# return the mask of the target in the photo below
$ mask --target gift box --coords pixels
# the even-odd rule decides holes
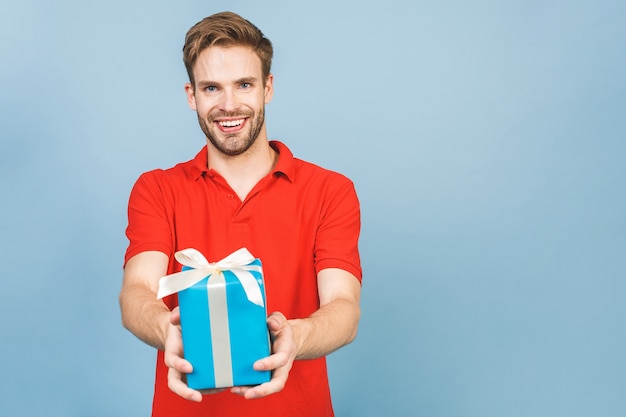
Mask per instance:
[[[175,254],[176,258],[183,266],[182,272],[160,278],[158,298],[178,292],[184,353],[184,357],[193,365],[193,372],[187,374],[187,384],[192,389],[204,389],[256,385],[270,380],[270,371],[257,371],[253,369],[254,362],[270,355],[270,344],[266,321],[267,315],[261,261],[250,254],[246,249],[242,249],[215,263],[209,263],[196,249],[186,249]]]

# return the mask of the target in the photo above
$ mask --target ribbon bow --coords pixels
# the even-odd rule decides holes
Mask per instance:
[[[218,262],[209,263],[203,255],[196,249],[188,248],[175,253],[176,260],[183,265],[192,268],[181,272],[168,275],[160,278],[157,299],[185,290],[210,275],[218,276],[223,275],[223,271],[227,270],[232,272],[240,282],[249,301],[262,307],[264,303],[261,291],[255,278],[250,271],[263,272],[260,265],[248,265],[256,259],[246,248],[239,249]]]

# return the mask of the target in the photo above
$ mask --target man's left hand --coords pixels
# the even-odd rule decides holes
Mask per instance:
[[[244,396],[246,399],[261,398],[279,392],[283,389],[287,381],[292,366],[297,354],[297,345],[294,328],[282,313],[276,312],[268,316],[267,323],[272,342],[272,354],[265,358],[261,359],[254,363],[254,369],[258,371],[272,371],[272,377],[270,381],[253,387],[232,387],[231,392]]]

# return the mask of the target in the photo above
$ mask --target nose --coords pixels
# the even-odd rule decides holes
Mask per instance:
[[[236,111],[239,107],[239,102],[237,98],[236,92],[230,88],[225,88],[221,96],[220,105],[221,110],[228,112]]]

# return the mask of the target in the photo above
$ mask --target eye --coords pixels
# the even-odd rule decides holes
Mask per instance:
[[[217,91],[217,87],[212,85],[208,85],[210,86],[205,87],[205,90],[208,92],[213,92]]]
[[[242,84],[241,82],[241,88],[246,89],[250,88],[252,86],[251,83],[247,82],[243,82]]]

